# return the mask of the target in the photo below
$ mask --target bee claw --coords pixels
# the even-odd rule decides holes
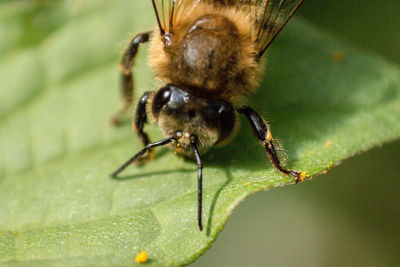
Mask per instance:
[[[305,172],[290,171],[289,174],[291,176],[295,178],[295,183],[296,185],[299,181],[303,182],[305,179],[310,177],[311,176],[307,176]]]

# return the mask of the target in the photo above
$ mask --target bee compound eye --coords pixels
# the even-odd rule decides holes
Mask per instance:
[[[162,97],[161,97],[164,102],[165,100],[165,103],[168,102],[169,98],[170,99],[171,94],[171,90],[167,88],[163,93],[162,91]]]
[[[223,105],[221,105],[218,110],[218,114],[222,114],[225,110],[225,106]]]
[[[220,105],[218,109],[218,113],[219,115],[228,114],[232,113],[233,110],[231,106],[229,105],[224,104]]]
[[[170,100],[171,96],[172,93],[170,88],[167,86],[168,87],[161,88],[156,94],[154,98],[152,107],[152,111],[156,116],[161,111],[162,107],[166,105]]]
[[[155,99],[158,105],[162,106],[169,102],[172,94],[171,90],[168,86],[161,89],[160,90],[157,95]]]

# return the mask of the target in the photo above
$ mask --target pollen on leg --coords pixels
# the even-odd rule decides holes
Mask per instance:
[[[302,182],[303,182],[306,176],[306,173],[305,172],[301,172],[300,174],[300,178]]]
[[[272,147],[271,142],[268,141],[264,141],[263,144],[264,147],[268,147],[268,148],[272,149]]]
[[[124,65],[120,64],[120,66],[119,64],[120,70],[123,74],[128,75],[131,73],[131,70],[126,68]]]
[[[272,139],[272,135],[270,131],[268,131],[267,134],[266,138],[269,143]]]
[[[136,124],[133,120],[131,124],[133,131],[137,132],[138,130],[136,126]]]

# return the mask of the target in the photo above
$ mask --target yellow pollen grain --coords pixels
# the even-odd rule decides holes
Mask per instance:
[[[272,140],[272,136],[269,130],[267,133],[266,139],[268,140],[266,141],[271,141]]]
[[[245,184],[248,186],[252,184],[249,182]]]
[[[147,262],[148,258],[147,253],[146,251],[143,251],[139,253],[135,258],[135,262],[139,263],[143,263]]]
[[[327,168],[328,170],[333,166],[333,162],[332,161],[328,164]]]
[[[324,169],[323,174],[326,174],[327,172],[327,170],[325,170]]]
[[[306,173],[305,172],[301,172],[300,175],[301,181],[303,182],[306,176]]]
[[[332,145],[334,143],[330,140],[328,140],[324,145],[325,149],[326,148]]]

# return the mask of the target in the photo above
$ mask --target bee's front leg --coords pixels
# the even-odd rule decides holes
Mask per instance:
[[[111,118],[112,124],[116,125],[120,124],[125,114],[132,104],[133,100],[134,83],[133,80],[132,69],[137,52],[140,44],[143,43],[148,42],[151,32],[144,32],[146,33],[139,34],[133,38],[129,46],[126,50],[122,57],[120,62],[121,74],[121,80],[122,106],[119,111],[114,114]]]
[[[286,175],[290,176],[294,178],[296,183],[301,180],[302,182],[306,178],[306,174],[303,172],[294,171],[286,168],[283,166],[279,159],[274,145],[272,136],[267,123],[265,121],[256,111],[246,105],[245,107],[239,108],[238,112],[245,115],[249,121],[253,129],[255,135],[259,141],[263,146],[268,156],[270,161],[274,167],[282,173]]]
[[[146,122],[147,124],[147,112],[146,107],[151,96],[155,92],[148,91],[143,94],[140,99],[136,107],[135,113],[132,118],[132,127],[137,133],[142,142],[144,147],[148,146],[150,142],[150,140],[146,132],[144,132],[144,126]],[[153,157],[153,151],[152,149],[148,149],[148,151],[147,156],[141,158],[136,162],[140,163]]]

